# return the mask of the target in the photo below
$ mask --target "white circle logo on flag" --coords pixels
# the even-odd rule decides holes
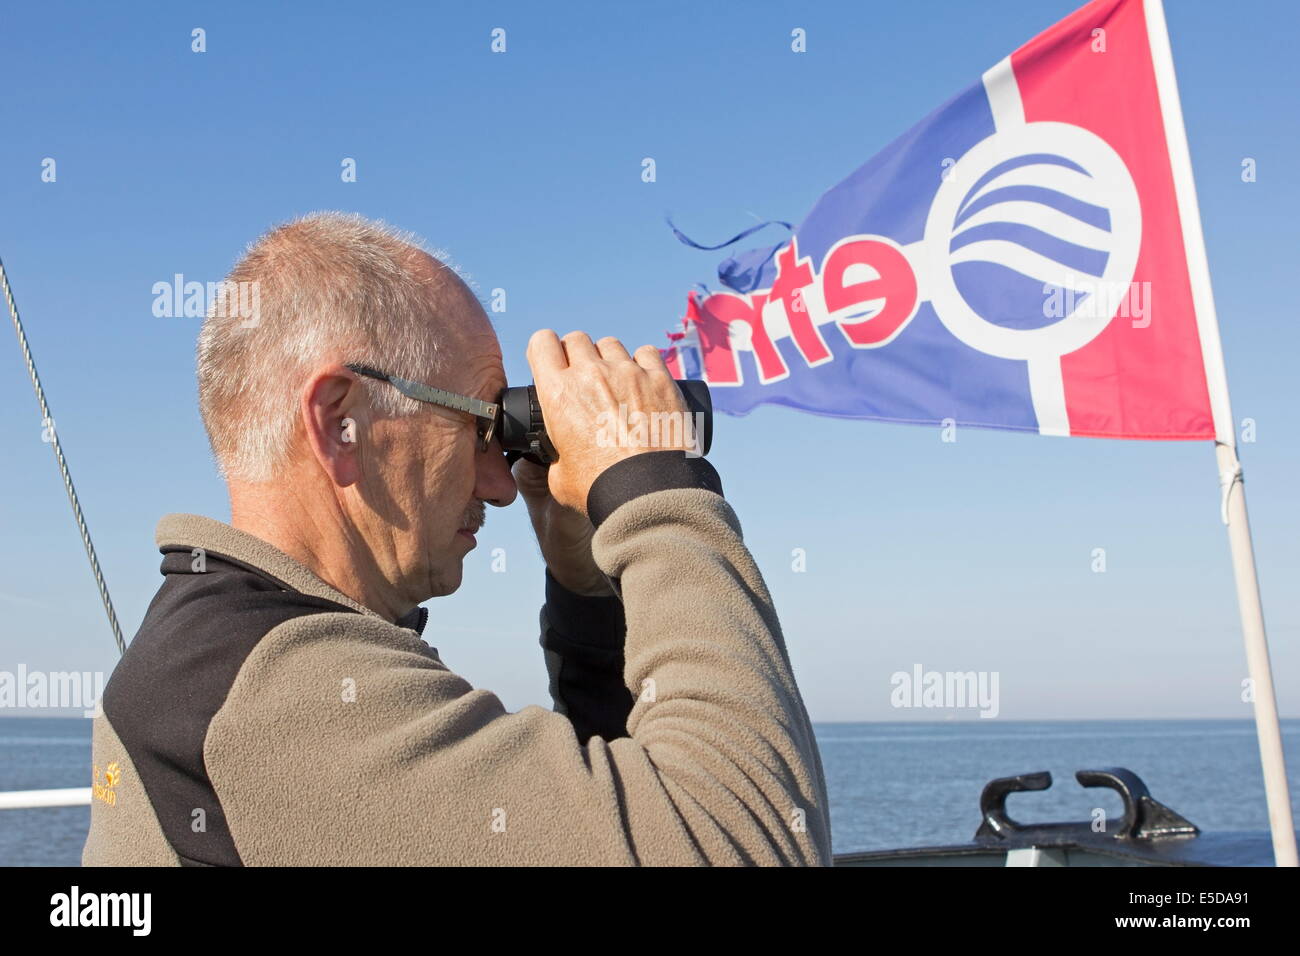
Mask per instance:
[[[1141,210],[1137,189],[1122,159],[1105,141],[1090,131],[1062,122],[1034,122],[1000,130],[965,153],[943,181],[930,208],[922,247],[930,301],[940,320],[959,340],[986,354],[1032,362],[1053,361],[1086,345],[1108,325],[1133,279],[1141,242]]]

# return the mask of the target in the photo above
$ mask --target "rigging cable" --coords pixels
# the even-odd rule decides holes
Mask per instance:
[[[87,553],[98,589],[120,654],[125,654],[125,644],[120,627],[81,508],[37,372],[36,368],[16,306],[2,260],[0,260],[0,281],[41,412],[43,429],[48,429],[49,437],[81,537]]]

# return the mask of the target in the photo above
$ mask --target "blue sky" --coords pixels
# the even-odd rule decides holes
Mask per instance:
[[[152,315],[154,282],[221,279],[245,244],[272,224],[318,208],[357,211],[421,233],[473,276],[481,291],[505,287],[509,311],[495,317],[512,382],[528,381],[523,345],[537,327],[661,343],[693,282],[710,279],[720,257],[677,244],[662,222],[667,211],[690,236],[715,242],[764,217],[799,221],[821,193],[1009,52],[1077,7],[1075,0],[1005,0],[996,4],[945,3],[466,5],[48,4],[10,7],[0,41],[0,246],[123,626],[133,633],[160,581],[152,528],[173,510],[229,517],[194,404],[193,347],[200,320]],[[930,717],[890,707],[890,675],[903,669],[998,671],[1002,718],[1249,717],[1239,692],[1246,673],[1211,445],[1048,438],[968,429],[944,444],[936,429],[836,420],[766,406],[744,419],[721,419],[712,455],[777,602],[800,685],[815,721]],[[1294,280],[1300,205],[1295,6],[1285,3],[1169,3],[1167,8],[1237,419],[1255,418],[1258,441],[1242,447],[1281,711],[1300,716],[1300,519]],[[1,346],[0,669],[110,670],[116,656],[14,339]],[[536,631],[542,570],[521,506],[491,513],[458,594],[432,603],[428,637],[451,667],[513,708],[549,701]],[[492,28],[507,29],[507,53],[488,51]],[[789,52],[792,28],[807,30],[808,53]],[[192,28],[207,30],[207,53],[190,52]],[[340,181],[342,158],[357,160],[357,182]],[[43,158],[57,160],[57,183],[40,181]],[[1244,157],[1257,160],[1257,182],[1240,181]],[[490,571],[493,548],[506,549],[506,573]],[[645,156],[656,159],[657,182],[640,181]],[[1091,571],[1096,547],[1107,549],[1107,572]],[[804,548],[807,571],[792,571],[792,549]]]

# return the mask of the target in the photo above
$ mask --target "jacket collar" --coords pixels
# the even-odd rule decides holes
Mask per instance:
[[[418,635],[422,635],[428,619],[428,609],[418,605],[395,622],[398,626],[415,631]]]
[[[380,615],[344,594],[325,582],[307,567],[260,538],[209,517],[187,514],[169,514],[160,519],[155,532],[155,540],[160,550],[180,547],[192,549],[199,548],[214,554],[231,558],[257,569],[296,591],[335,602],[365,615],[383,619]],[[427,609],[418,606],[397,621],[396,625],[422,634],[428,618]]]

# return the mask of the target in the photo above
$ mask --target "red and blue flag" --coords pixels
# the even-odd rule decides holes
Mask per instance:
[[[1168,40],[1158,0],[1095,0],[1018,49],[826,193],[784,242],[729,257],[717,269],[722,288],[689,294],[685,317],[663,354],[674,375],[708,381],[716,410],[740,415],[768,402],[830,416],[910,423],[946,423],[1094,437],[1208,439],[1216,436],[1221,359]]]

